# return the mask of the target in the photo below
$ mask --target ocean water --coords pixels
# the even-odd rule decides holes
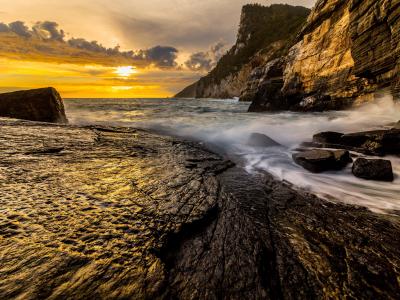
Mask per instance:
[[[291,157],[293,152],[302,142],[311,141],[314,134],[323,131],[332,130],[346,133],[350,132],[380,129],[400,119],[400,104],[394,102],[389,95],[371,103],[350,111],[315,113],[295,113],[291,112],[273,113],[247,113],[249,104],[230,99],[224,100],[207,99],[199,100],[167,99],[69,99],[65,101],[68,117],[71,123],[83,125],[94,124],[124,126],[148,129],[166,134],[213,144],[218,149],[229,156],[240,158],[243,166],[249,173],[266,171],[278,178],[290,182],[295,186],[309,191],[331,201],[338,201],[367,207],[374,211],[383,212],[400,209],[400,157],[390,156],[396,177],[394,183],[386,183],[362,180],[352,176],[350,164],[345,170],[318,174],[312,174],[295,164]],[[266,134],[285,147],[261,148],[246,146],[247,138],[254,132]]]

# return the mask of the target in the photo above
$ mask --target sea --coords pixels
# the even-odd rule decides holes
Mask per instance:
[[[236,99],[95,99],[65,99],[67,116],[72,124],[83,125],[98,125],[121,126],[139,128],[212,145],[225,156],[240,159],[240,166],[249,173],[268,172],[278,179],[288,182],[296,188],[303,189],[330,201],[337,201],[366,207],[375,212],[388,213],[400,210],[400,156],[386,156],[392,162],[396,180],[392,183],[369,181],[353,177],[350,165],[342,171],[335,171],[318,174],[312,174],[293,162],[292,155],[303,142],[311,141],[314,134],[324,131],[336,131],[346,133],[388,128],[388,124],[400,121],[400,104],[393,101],[392,96],[385,96],[375,101],[351,110],[314,113],[281,112],[277,113],[247,113],[249,103],[240,102]],[[251,133],[263,133],[279,143],[284,147],[262,148],[245,145]]]

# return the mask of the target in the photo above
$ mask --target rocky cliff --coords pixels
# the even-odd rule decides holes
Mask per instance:
[[[268,7],[253,4],[244,6],[242,12],[238,35],[236,44],[221,59],[217,65],[209,74],[176,95],[176,97],[209,98],[226,98],[239,97],[247,86],[247,82],[253,70],[271,60],[284,54],[288,49],[295,35],[304,23],[310,11],[306,8],[287,5],[272,5]]]
[[[318,0],[306,23],[298,35],[295,45],[290,49],[288,54],[275,61],[270,61],[262,67],[260,71],[254,75],[248,83],[251,87],[251,93],[244,93],[244,97],[254,99],[249,111],[280,110],[316,111],[332,109],[341,109],[374,98],[374,93],[385,88],[396,96],[400,90],[400,81],[399,77],[400,63],[400,2],[396,0]]]
[[[0,94],[0,116],[35,121],[58,123],[67,123],[68,121],[65,112],[63,101],[58,92],[53,88],[40,88],[42,89],[27,90],[8,93]]]

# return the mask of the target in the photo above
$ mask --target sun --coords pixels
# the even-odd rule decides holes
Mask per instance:
[[[121,77],[128,77],[133,74],[136,73],[136,68],[132,66],[121,66],[116,68],[114,73]]]

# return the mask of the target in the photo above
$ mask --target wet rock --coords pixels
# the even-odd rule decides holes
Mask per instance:
[[[389,160],[377,159],[372,159],[358,158],[353,165],[352,171],[355,176],[361,178],[369,180],[386,181],[390,182],[394,180],[392,165]]]
[[[351,157],[350,152],[345,150],[334,150],[336,151],[332,151],[336,161],[339,163],[339,168],[343,168],[344,167],[349,163],[350,163],[353,161]]]
[[[343,135],[343,133],[335,132],[322,132],[313,136],[313,142],[325,144],[340,144],[341,138]]]
[[[390,130],[381,130],[343,134],[335,132],[325,132],[314,135],[313,139],[313,143],[305,145],[326,148],[340,148],[354,151],[370,155],[376,155],[380,156],[388,154],[400,154],[400,129],[392,129]]]
[[[350,295],[356,299],[398,299],[399,292],[400,260],[400,217],[372,213],[366,209],[325,201],[278,181],[268,174],[251,175],[197,144],[144,131],[126,128],[109,128],[66,126],[5,119],[0,119],[0,195],[2,212],[0,216],[0,299],[45,299],[49,298],[70,299],[310,299],[345,298]],[[44,144],[69,149],[61,155],[39,155],[25,158],[23,154],[33,149],[42,149]]]
[[[0,94],[0,116],[5,117],[35,121],[58,123],[67,123],[63,101],[57,91],[53,88],[43,88],[41,89],[29,90]]]
[[[339,170],[344,168],[351,160],[350,155],[348,151],[342,150],[335,151],[318,149],[319,150],[314,150],[293,154],[293,159],[297,164],[310,171],[314,173],[320,173],[325,171],[334,170]]]
[[[257,147],[276,147],[283,146],[277,142],[266,135],[264,134],[256,133],[252,133],[249,138],[247,142],[247,145]]]

